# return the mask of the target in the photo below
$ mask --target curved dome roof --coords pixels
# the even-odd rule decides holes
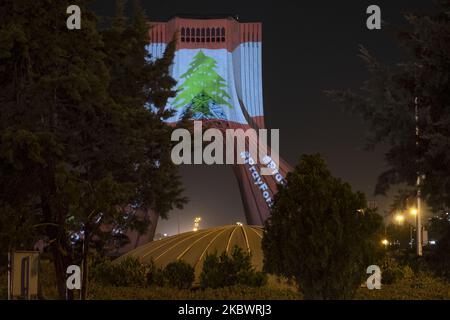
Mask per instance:
[[[227,225],[218,227],[188,232],[158,240],[145,244],[131,251],[115,260],[118,263],[126,257],[131,256],[138,258],[142,263],[149,263],[153,260],[157,267],[163,267],[169,263],[178,260],[183,260],[192,265],[195,269],[196,279],[200,275],[204,259],[207,253],[213,253],[217,251],[218,255],[225,251],[230,253],[235,244],[251,254],[252,263],[256,270],[262,270],[263,262],[263,255],[261,247],[261,241],[263,234],[263,229],[259,226],[235,225]]]

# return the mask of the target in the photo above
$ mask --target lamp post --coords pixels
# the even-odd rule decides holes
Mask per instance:
[[[193,231],[198,231],[199,227],[199,224],[201,220],[201,217],[196,217],[194,221],[194,224]]]
[[[412,250],[413,244],[413,228],[411,224],[410,227],[410,246]],[[415,208],[410,208],[409,211],[409,213],[415,217],[417,216],[417,209]]]
[[[414,74],[416,83],[415,92],[414,104],[415,114],[415,124],[416,146],[416,171],[417,175],[416,184],[417,193],[416,220],[416,250],[417,256],[422,256],[422,230],[421,217],[422,213],[421,204],[421,189],[422,179],[426,176],[422,176],[420,165],[420,151],[419,146],[420,142],[419,119],[419,100],[418,96],[419,90],[419,84],[422,80],[418,71],[422,69],[423,65],[415,62]]]
[[[416,182],[417,194],[417,198],[416,221],[416,252],[418,256],[422,256],[422,237],[421,214],[421,175],[419,167],[419,128],[418,121],[419,123],[418,100],[417,95],[414,100],[415,110],[415,125],[416,137],[417,159],[417,178]]]

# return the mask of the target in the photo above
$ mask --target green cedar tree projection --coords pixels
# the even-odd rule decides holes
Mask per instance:
[[[181,75],[181,79],[184,79],[183,83],[178,87],[179,92],[173,103],[174,107],[179,108],[189,106],[192,112],[196,113],[208,118],[213,116],[211,109],[211,105],[216,105],[227,106],[232,109],[231,104],[226,100],[231,98],[227,91],[227,85],[225,80],[217,72],[217,63],[215,59],[206,55],[200,50],[194,57],[187,71]]]

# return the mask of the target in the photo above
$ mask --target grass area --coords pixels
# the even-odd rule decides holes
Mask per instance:
[[[198,300],[207,299],[230,300],[250,300],[254,299],[265,300],[292,300],[301,299],[301,295],[297,293],[294,286],[271,275],[266,286],[259,288],[255,288],[243,286],[236,286],[217,289],[198,289],[182,290],[166,287],[147,287],[143,288],[125,287],[112,287],[90,284],[88,295],[89,299],[108,300],[108,299],[137,300],[157,299],[164,300]],[[443,280],[421,273],[398,281],[390,285],[382,285],[381,290],[369,290],[363,286],[358,291],[354,299],[363,300],[371,300],[375,299],[386,300],[403,300],[410,299],[427,300],[431,299],[435,300],[450,299],[450,284]],[[41,272],[42,296],[46,299],[56,299],[57,295],[51,266],[47,261],[42,261]],[[0,299],[7,299],[7,274],[4,270],[0,272]]]
[[[88,295],[90,299],[107,300],[111,299],[132,300],[151,300],[155,299],[166,300],[203,300],[207,299],[228,300],[296,300],[300,299],[299,294],[294,291],[286,289],[277,289],[268,287],[256,288],[241,286],[228,287],[217,289],[201,289],[181,290],[173,288],[163,287],[136,288],[122,287],[103,287],[92,285]]]
[[[287,288],[283,289],[271,287],[270,285],[260,288],[255,288],[240,286],[228,287],[219,289],[193,290],[181,290],[170,288],[152,287],[150,288],[98,287],[94,285],[89,293],[89,299],[96,299],[104,300],[113,299],[134,299],[138,300],[153,299],[188,300],[199,300],[206,299],[229,300],[300,300],[302,296],[295,291]],[[394,284],[388,285],[383,285],[381,290],[369,290],[366,288],[360,288],[357,293],[354,299],[359,300],[450,300],[450,285],[443,281],[422,274],[419,279],[415,280],[410,279],[402,280]]]
[[[123,287],[103,286],[93,283],[89,284],[88,299],[97,300],[114,300],[118,299],[123,300],[202,300],[207,299],[230,300],[287,300],[300,299],[300,296],[292,285],[285,281],[270,275],[266,286],[260,288],[256,288],[244,286],[237,286],[215,289],[208,289],[204,290],[197,288],[183,290],[167,287],[160,287],[154,286],[141,288],[131,287]],[[47,260],[41,260],[40,275],[42,297],[45,299],[57,299],[57,292],[53,274],[53,267]],[[5,271],[0,271],[0,300],[7,299],[7,275]]]
[[[450,300],[450,284],[444,280],[433,277],[427,274],[421,273],[409,278],[403,279],[389,285],[382,285],[381,290],[369,290],[366,288],[360,288],[356,294],[355,299],[368,300]]]

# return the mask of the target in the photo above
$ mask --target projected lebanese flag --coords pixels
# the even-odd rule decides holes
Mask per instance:
[[[168,101],[166,108],[174,110],[175,115],[166,121],[172,124],[178,122],[186,110],[190,109],[193,114],[193,120],[201,120],[205,126],[218,128],[223,130],[240,128],[244,130],[251,128],[258,130],[265,128],[263,106],[262,81],[262,23],[241,23],[233,18],[213,19],[195,19],[176,17],[168,21],[152,23],[149,31],[150,43],[147,48],[153,59],[162,58],[168,42],[177,34],[176,52],[170,75],[177,81],[177,96]],[[233,169],[238,181],[248,224],[262,225],[269,215],[270,206],[277,189],[277,184],[281,182],[291,168],[287,163],[280,159],[279,164],[249,163],[241,165],[234,165]],[[274,169],[272,175],[261,175],[261,169],[269,165]],[[258,148],[265,150],[271,155],[270,146],[258,144]]]
[[[149,33],[150,38],[149,53],[156,59],[162,57],[167,44],[177,31],[177,48],[171,73],[172,77],[177,81],[179,93],[175,98],[168,101],[167,107],[177,112],[168,122],[177,122],[187,107],[194,112],[194,120],[209,120],[213,119],[231,122],[229,126],[236,126],[240,124],[249,125],[253,124],[259,127],[264,127],[263,110],[261,54],[261,23],[240,23],[232,18],[222,19],[186,19],[177,17],[167,22],[152,23]]]

